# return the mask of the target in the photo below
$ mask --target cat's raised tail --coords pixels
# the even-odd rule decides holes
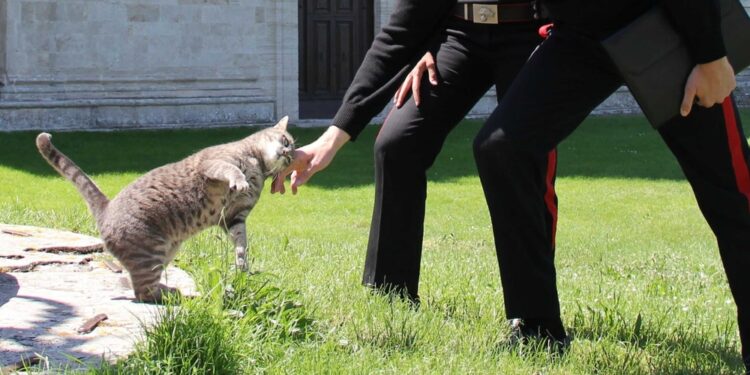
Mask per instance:
[[[39,151],[44,158],[55,170],[72,183],[83,197],[97,222],[101,219],[109,200],[92,180],[69,158],[57,149],[51,142],[51,135],[47,133],[40,133],[36,139],[36,145]]]

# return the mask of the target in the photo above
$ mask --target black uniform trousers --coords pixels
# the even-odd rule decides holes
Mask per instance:
[[[622,79],[597,41],[563,26],[556,28],[530,59],[475,139],[474,149],[476,161],[492,219],[494,235],[499,258],[507,313],[509,317],[554,317],[560,315],[554,263],[554,239],[544,235],[550,228],[545,219],[547,215],[548,183],[544,173],[551,151],[577,127],[591,111],[622,84]],[[748,364],[750,344],[750,172],[748,168],[750,153],[733,100],[729,98],[722,104],[708,109],[695,105],[688,118],[676,117],[657,131],[677,159],[693,190],[701,211],[715,235],[730,287],[737,306],[739,327],[744,359]]]
[[[400,108],[391,110],[375,142],[375,201],[363,280],[363,284],[374,287],[391,289],[414,300],[418,300],[418,285],[422,247],[426,192],[426,172],[433,163],[450,131],[458,124],[492,85],[496,87],[498,98],[501,98],[533,50],[542,41],[537,32],[539,23],[533,22],[494,25],[474,24],[451,16],[429,48],[435,58],[440,83],[434,87],[429,84],[426,73],[421,85],[421,103],[418,108],[411,98]]]

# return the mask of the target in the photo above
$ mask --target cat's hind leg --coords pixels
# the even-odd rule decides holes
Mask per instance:
[[[167,296],[174,296],[178,297],[182,295],[179,289],[173,288],[162,284],[159,280],[161,277],[161,270],[157,276],[156,274],[156,282],[148,276],[140,275],[135,276],[131,274],[130,279],[133,284],[133,292],[135,293],[135,297],[139,302],[162,303]]]
[[[161,276],[166,266],[168,259],[168,252],[158,248],[154,249],[140,248],[136,249],[129,249],[125,254],[117,257],[130,274],[131,282],[136,300],[142,302],[161,303],[168,294],[179,294],[178,290],[166,286],[160,283]]]

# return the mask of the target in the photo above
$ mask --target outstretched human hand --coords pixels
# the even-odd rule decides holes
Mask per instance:
[[[410,73],[406,77],[404,81],[397,91],[394,96],[394,103],[398,109],[405,103],[410,91],[412,92],[416,106],[419,106],[421,102],[420,88],[420,84],[425,71],[427,71],[430,83],[435,87],[438,83],[438,76],[435,61],[431,53],[427,52],[416,64]]]
[[[284,194],[286,191],[285,183],[286,177],[291,174],[295,176],[303,171],[308,169],[312,155],[304,150],[304,147],[300,147],[295,150],[293,161],[287,168],[274,177],[271,187],[271,194],[277,193]],[[296,187],[293,185],[293,193],[296,194]]]
[[[736,83],[734,71],[727,58],[726,56],[722,58],[708,63],[696,65],[689,76],[685,87],[683,99],[680,112],[684,118],[690,114],[694,102],[703,107],[709,108],[715,104],[722,103],[731,93],[736,88]]]
[[[307,182],[314,174],[328,166],[338,151],[345,143],[349,141],[350,137],[346,132],[332,125],[314,142],[295,150],[295,155],[294,160],[291,165],[274,178],[271,187],[271,193],[277,193],[284,194],[286,190],[285,185],[285,180],[287,176],[291,175],[291,187],[293,194],[297,194],[297,188]]]

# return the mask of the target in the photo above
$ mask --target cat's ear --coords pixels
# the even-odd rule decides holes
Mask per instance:
[[[274,127],[275,128],[284,131],[286,131],[288,123],[289,118],[288,116],[284,116]]]

